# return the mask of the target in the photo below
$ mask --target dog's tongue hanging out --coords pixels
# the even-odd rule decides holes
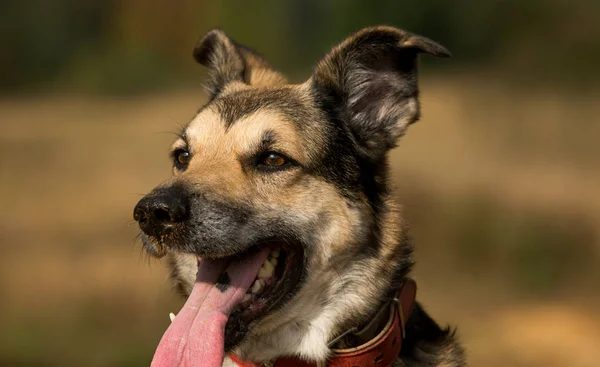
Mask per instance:
[[[261,265],[268,256],[268,248],[239,260],[209,260],[203,259],[199,261],[198,272],[196,282],[188,299],[172,323],[163,336],[155,353],[151,366],[155,367],[180,366],[197,366],[216,367],[222,365],[224,354],[224,329],[229,316],[238,304],[253,282]],[[227,273],[220,279],[229,279],[229,286],[221,285],[218,288],[215,284],[223,272]]]

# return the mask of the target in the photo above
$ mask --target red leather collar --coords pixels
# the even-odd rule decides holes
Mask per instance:
[[[390,319],[384,328],[376,337],[364,344],[355,348],[345,349],[333,349],[333,353],[325,366],[330,367],[390,367],[399,354],[405,334],[404,330],[406,322],[412,310],[416,296],[416,282],[408,277],[402,286],[399,290],[391,314]],[[303,361],[293,357],[283,357],[276,360],[273,365],[275,367],[317,367],[320,365]],[[229,354],[230,359],[240,367],[262,367],[262,365],[244,361],[232,354]]]

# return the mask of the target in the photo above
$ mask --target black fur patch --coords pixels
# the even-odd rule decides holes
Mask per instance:
[[[410,365],[417,365],[426,367],[447,366],[460,367],[466,365],[465,352],[456,340],[457,339],[455,331],[449,328],[441,328],[426,312],[421,305],[417,301],[406,325],[406,338],[403,342],[399,357],[405,363],[401,366]]]
[[[307,106],[301,101],[300,97],[295,91],[290,88],[260,89],[255,89],[238,91],[218,96],[212,103],[222,117],[225,123],[228,128],[241,118],[256,112],[260,109],[272,109],[281,111],[293,122],[301,124],[314,117],[308,114],[306,110]]]
[[[362,148],[357,138],[349,127],[345,117],[336,104],[337,97],[316,85],[312,85],[312,95],[318,108],[324,113],[327,124],[326,134],[327,142],[324,148],[324,155],[321,160],[326,163],[315,167],[321,176],[338,187],[343,195],[350,199],[355,200],[358,192],[365,194],[375,215],[379,214],[383,198],[388,193],[387,180],[387,156],[380,157]]]

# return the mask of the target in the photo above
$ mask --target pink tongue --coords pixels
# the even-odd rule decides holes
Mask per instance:
[[[163,336],[156,350],[151,366],[155,367],[178,366],[201,366],[214,367],[221,366],[224,356],[224,328],[230,314],[239,303],[255,278],[261,265],[268,256],[268,248],[241,260],[235,260],[227,264],[226,260],[209,260],[203,259],[199,261],[197,279],[189,298]],[[221,290],[214,285],[224,269],[230,280],[228,287],[220,285]]]

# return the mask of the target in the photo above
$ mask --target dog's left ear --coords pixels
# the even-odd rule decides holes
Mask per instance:
[[[248,47],[237,43],[226,34],[223,30],[216,28],[207,33],[197,44],[193,51],[194,59],[199,63],[209,68],[209,75],[206,85],[209,92],[213,98],[223,90],[227,84],[237,81],[250,85],[261,86],[269,86],[283,84],[287,81],[281,74],[272,69],[268,62],[254,51]]]
[[[428,39],[391,27],[370,27],[362,30],[347,39],[335,48],[319,62],[310,81],[318,103],[331,115],[347,124],[361,145],[371,153],[381,154],[394,147],[409,125],[419,120],[419,110],[417,76],[418,53],[425,53],[440,57],[451,57],[450,52],[442,46]]]

